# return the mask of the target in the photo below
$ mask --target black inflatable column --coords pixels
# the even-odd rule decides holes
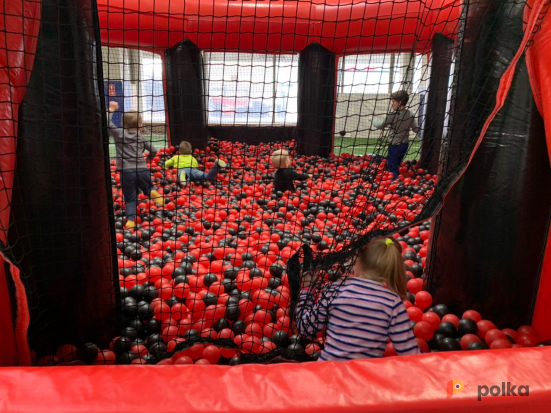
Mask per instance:
[[[183,140],[190,142],[194,148],[204,149],[208,140],[206,132],[205,121],[203,83],[203,60],[199,49],[192,41],[184,40],[165,51],[166,99],[171,141],[172,145],[176,146]]]
[[[426,115],[424,125],[424,133],[422,139],[420,161],[421,167],[427,170],[432,174],[437,173],[440,160],[441,147],[446,111],[446,104],[448,96],[448,87],[450,76],[450,70],[453,53],[454,41],[438,32],[433,38],[431,51],[432,59],[428,98],[426,109]]]
[[[483,317],[494,321],[499,328],[512,327],[530,323],[547,232],[551,200],[551,173],[548,162],[543,122],[535,106],[524,60],[517,67],[514,82],[506,103],[493,122],[470,166],[447,197],[442,211],[433,224],[433,235],[428,265],[428,287],[436,302],[449,304],[456,315],[469,308],[480,311]],[[478,134],[486,118],[495,105],[495,96],[500,77],[512,59],[523,35],[522,19],[524,4],[509,0],[486,0],[473,2],[469,8],[461,54],[457,69],[458,81],[455,92],[456,99],[449,155],[452,160],[465,158],[466,144]]]
[[[326,157],[331,153],[334,121],[336,68],[335,64],[336,60],[335,54],[316,43],[312,43],[299,53],[299,62],[298,66],[299,72],[297,143],[298,153],[310,156],[314,155]]]
[[[86,341],[102,342],[117,326],[116,297],[118,290],[112,204],[108,158],[108,148],[101,68],[101,52],[96,4],[90,0],[43,0],[41,24],[33,69],[19,115],[16,169],[6,254],[20,267],[23,280],[26,285],[31,317],[28,335],[31,348],[39,355],[55,350],[62,343],[81,344]]]

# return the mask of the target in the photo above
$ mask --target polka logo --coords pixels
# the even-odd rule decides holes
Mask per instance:
[[[454,394],[462,392],[466,387],[468,390],[468,384],[464,385],[462,381],[458,380],[450,380],[447,384],[446,389],[447,399],[450,399]]]

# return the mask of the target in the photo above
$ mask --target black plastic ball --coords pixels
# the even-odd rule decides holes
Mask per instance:
[[[441,318],[450,313],[450,311],[448,307],[446,305],[442,304],[437,304],[436,306],[435,304],[433,311]]]
[[[276,331],[273,335],[271,341],[279,347],[286,347],[290,342],[288,334],[284,331],[280,330],[281,331]]]
[[[127,337],[123,336],[121,337],[120,337],[114,342],[113,347],[114,352],[119,355],[131,349],[132,343],[132,339],[131,339]]]
[[[447,337],[452,338],[457,337],[457,330],[454,324],[450,322],[443,322],[439,324],[437,332]]]
[[[458,326],[458,333],[462,336],[466,334],[475,334],[475,336],[478,332],[478,328],[477,323],[473,320],[468,318],[464,318],[459,321]]]
[[[473,342],[469,344],[467,348],[469,350],[483,350],[488,349],[488,346],[483,342]]]

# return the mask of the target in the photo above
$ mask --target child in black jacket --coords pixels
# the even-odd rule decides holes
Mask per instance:
[[[286,150],[281,149],[273,152],[271,156],[271,163],[273,167],[277,169],[274,179],[273,191],[276,192],[281,191],[282,193],[286,191],[296,192],[296,189],[293,182],[294,180],[303,181],[313,176],[304,173],[300,174],[294,169],[290,168],[291,160],[289,154]]]

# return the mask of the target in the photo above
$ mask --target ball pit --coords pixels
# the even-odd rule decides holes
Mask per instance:
[[[393,182],[384,168],[385,161],[379,157],[343,155],[326,160],[314,157],[294,157],[295,167],[301,172],[311,173],[314,178],[299,185],[295,194],[272,194],[273,169],[269,163],[269,153],[283,146],[292,150],[295,143],[248,145],[223,142],[218,147],[212,141],[212,148],[194,152],[200,163],[210,169],[216,157],[215,149],[231,166],[220,174],[217,184],[191,182],[182,187],[176,183],[176,170],[163,170],[164,161],[172,156],[174,148],[161,149],[150,165],[153,182],[165,199],[165,208],[160,208],[141,194],[135,230],[124,230],[124,208],[119,175],[112,165],[113,200],[115,206],[121,294],[125,327],[105,350],[89,342],[85,353],[69,343],[59,348],[56,354],[43,356],[36,364],[47,365],[83,360],[93,364],[238,364],[241,354],[265,354],[277,348],[285,348],[307,354],[314,361],[323,345],[323,334],[319,333],[314,343],[306,343],[294,334],[289,313],[290,288],[286,272],[287,261],[306,242],[315,253],[340,250],[357,234],[364,234],[375,229],[397,230],[413,220],[432,193],[436,177],[428,174],[414,162],[405,162],[400,169],[401,179]],[[430,294],[424,290],[423,274],[429,236],[429,222],[394,233],[394,237],[401,244],[407,272],[409,297],[405,302],[415,335],[423,352],[534,346],[539,342],[530,326],[502,330],[473,310],[466,311],[460,319],[441,303],[435,304]],[[161,361],[163,354],[173,352],[179,344],[198,339],[227,340],[233,345],[226,347],[205,343],[198,343]],[[384,357],[397,355],[389,342]]]

